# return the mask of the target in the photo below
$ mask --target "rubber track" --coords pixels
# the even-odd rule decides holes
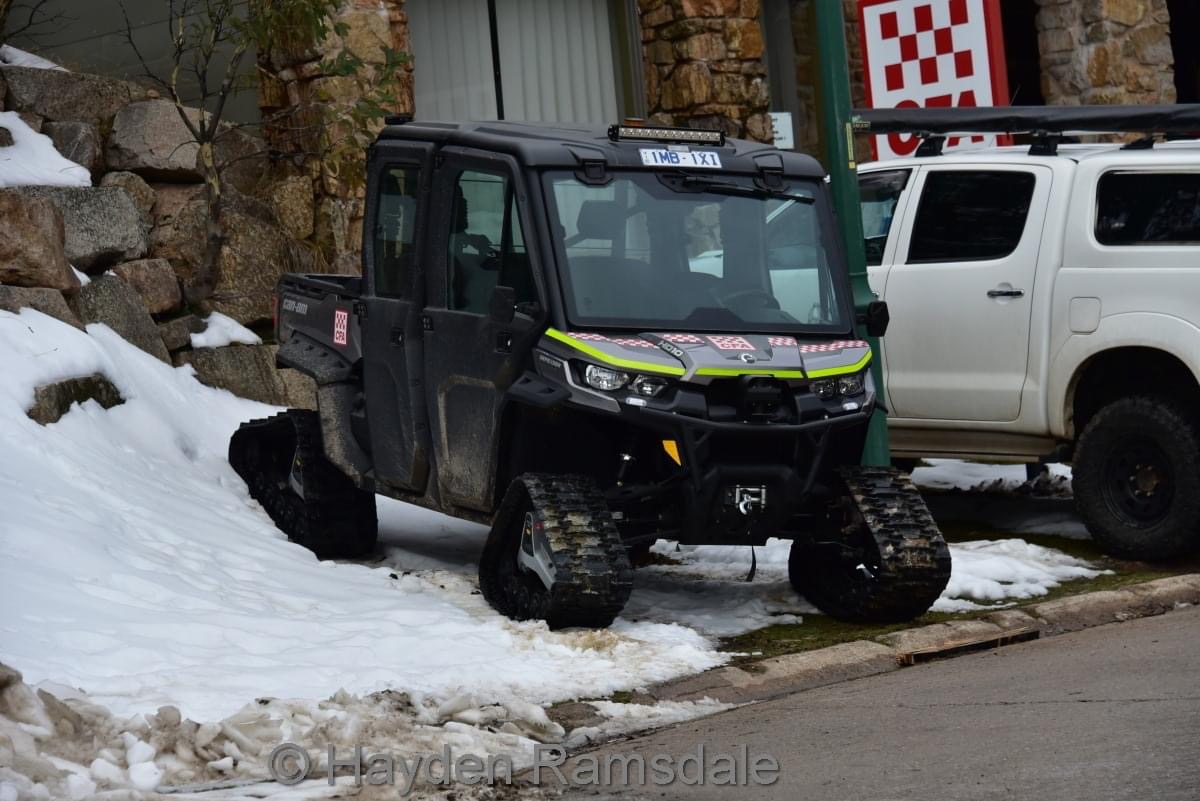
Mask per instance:
[[[923,499],[908,475],[891,468],[863,467],[844,467],[841,475],[866,524],[877,542],[882,560],[873,591],[860,602],[860,608],[874,619],[907,619],[925,612],[943,592],[950,578],[951,560],[949,549]]]
[[[527,473],[517,479],[506,498],[491,537],[503,538],[518,537],[525,512],[518,482],[528,494],[536,522],[541,522],[552,552],[556,581],[549,592],[528,590],[528,581],[496,581],[497,564],[488,564],[488,560],[512,557],[512,548],[486,547],[481,565],[481,583],[485,596],[502,612],[517,619],[544,618],[552,628],[608,626],[624,608],[633,588],[633,569],[604,497],[591,478]]]
[[[358,558],[372,553],[377,535],[377,520],[374,495],[359,488],[324,456],[319,416],[316,412],[305,410],[289,410],[268,418],[253,420],[243,424],[231,439],[229,457],[231,465],[246,482],[253,498],[260,503],[276,525],[289,539],[310,549],[320,558]],[[249,438],[259,436],[259,448],[269,448],[274,438],[271,428],[288,425],[295,435],[296,447],[293,457],[300,469],[304,490],[303,499],[290,488],[281,488],[277,477],[269,475],[247,457],[251,447]]]

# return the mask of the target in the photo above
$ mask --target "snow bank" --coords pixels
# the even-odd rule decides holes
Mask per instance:
[[[89,170],[61,156],[55,148],[50,138],[33,130],[20,118],[17,112],[0,112],[0,125],[11,133],[14,144],[7,147],[0,147],[0,187],[9,187],[31,185],[66,186],[91,186],[91,176]]]
[[[234,344],[257,345],[262,343],[261,338],[250,330],[231,318],[218,312],[214,312],[205,320],[206,326],[203,332],[190,334],[190,339],[192,348],[216,348]]]
[[[393,687],[437,699],[464,692],[537,701],[601,695],[712,667],[726,660],[710,641],[692,629],[673,624],[622,621],[607,631],[550,632],[542,623],[515,623],[498,616],[477,593],[470,575],[437,570],[408,574],[390,567],[321,562],[277,531],[226,462],[227,439],[240,422],[275,410],[199,384],[189,368],[173,369],[128,344],[104,326],[92,325],[86,334],[30,309],[0,317],[0,509],[0,609],[0,660],[21,670],[31,682],[50,680],[82,688],[120,716],[171,703],[196,720],[218,720],[255,697],[321,698],[340,688],[360,694]],[[102,371],[128,401],[106,412],[90,401],[44,429],[23,415],[37,384]],[[462,539],[482,531],[411,508],[381,502],[385,526],[400,526],[414,543],[451,526]]]
[[[912,475],[914,482],[923,489],[976,491],[974,492],[1019,493],[1064,497],[1071,497],[1071,468],[1063,464],[1047,464],[1047,473],[1031,481],[1027,480],[1025,464],[986,464],[948,459],[927,459],[923,465],[913,470]]]
[[[66,71],[63,67],[53,62],[9,45],[0,45],[0,64],[11,66]]]

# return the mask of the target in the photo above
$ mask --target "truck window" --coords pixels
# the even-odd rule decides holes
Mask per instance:
[[[475,171],[463,171],[456,182],[449,247],[450,280],[448,290],[448,308],[482,314],[487,313],[492,290],[498,285],[513,287],[518,302],[535,302],[537,298],[530,262],[521,227],[514,193],[510,180],[504,175]]]
[[[1036,179],[1034,173],[1009,171],[936,171],[929,174],[926,178],[909,248],[907,263],[963,262],[1001,259],[1015,251],[1022,238],[1031,205]]]
[[[383,174],[379,189],[374,235],[373,269],[376,294],[388,296],[404,296],[408,294],[410,270],[412,266],[417,198],[418,170],[414,167],[397,167],[387,169]]]
[[[868,266],[878,266],[882,264],[885,249],[899,199],[907,185],[911,171],[906,169],[885,171],[862,175],[859,180],[866,256]]]
[[[1098,183],[1096,234],[1097,241],[1106,246],[1124,246],[1178,244],[1200,244],[1200,173],[1124,172],[1110,172],[1102,176]]]

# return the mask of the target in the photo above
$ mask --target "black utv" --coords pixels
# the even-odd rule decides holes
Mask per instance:
[[[901,621],[923,613],[943,591],[951,571],[948,548],[909,479],[892,469],[860,467],[868,421],[876,409],[869,344],[858,337],[849,281],[822,168],[808,157],[702,130],[500,123],[398,123],[387,126],[369,152],[363,276],[289,275],[277,287],[278,364],[308,373],[318,385],[319,412],[296,410],[243,425],[230,442],[230,462],[285,534],[326,558],[369,554],[376,538],[375,492],[492,526],[479,565],[481,592],[497,610],[515,619],[543,618],[553,627],[607,625],[619,614],[633,587],[630,555],[661,537],[692,544],[762,545],[769,537],[791,538],[790,576],[796,590],[828,614],[850,621]]]

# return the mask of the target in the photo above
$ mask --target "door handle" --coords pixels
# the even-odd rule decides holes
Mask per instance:
[[[997,289],[988,290],[987,295],[990,298],[1020,298],[1024,296],[1024,290],[1018,289]]]

